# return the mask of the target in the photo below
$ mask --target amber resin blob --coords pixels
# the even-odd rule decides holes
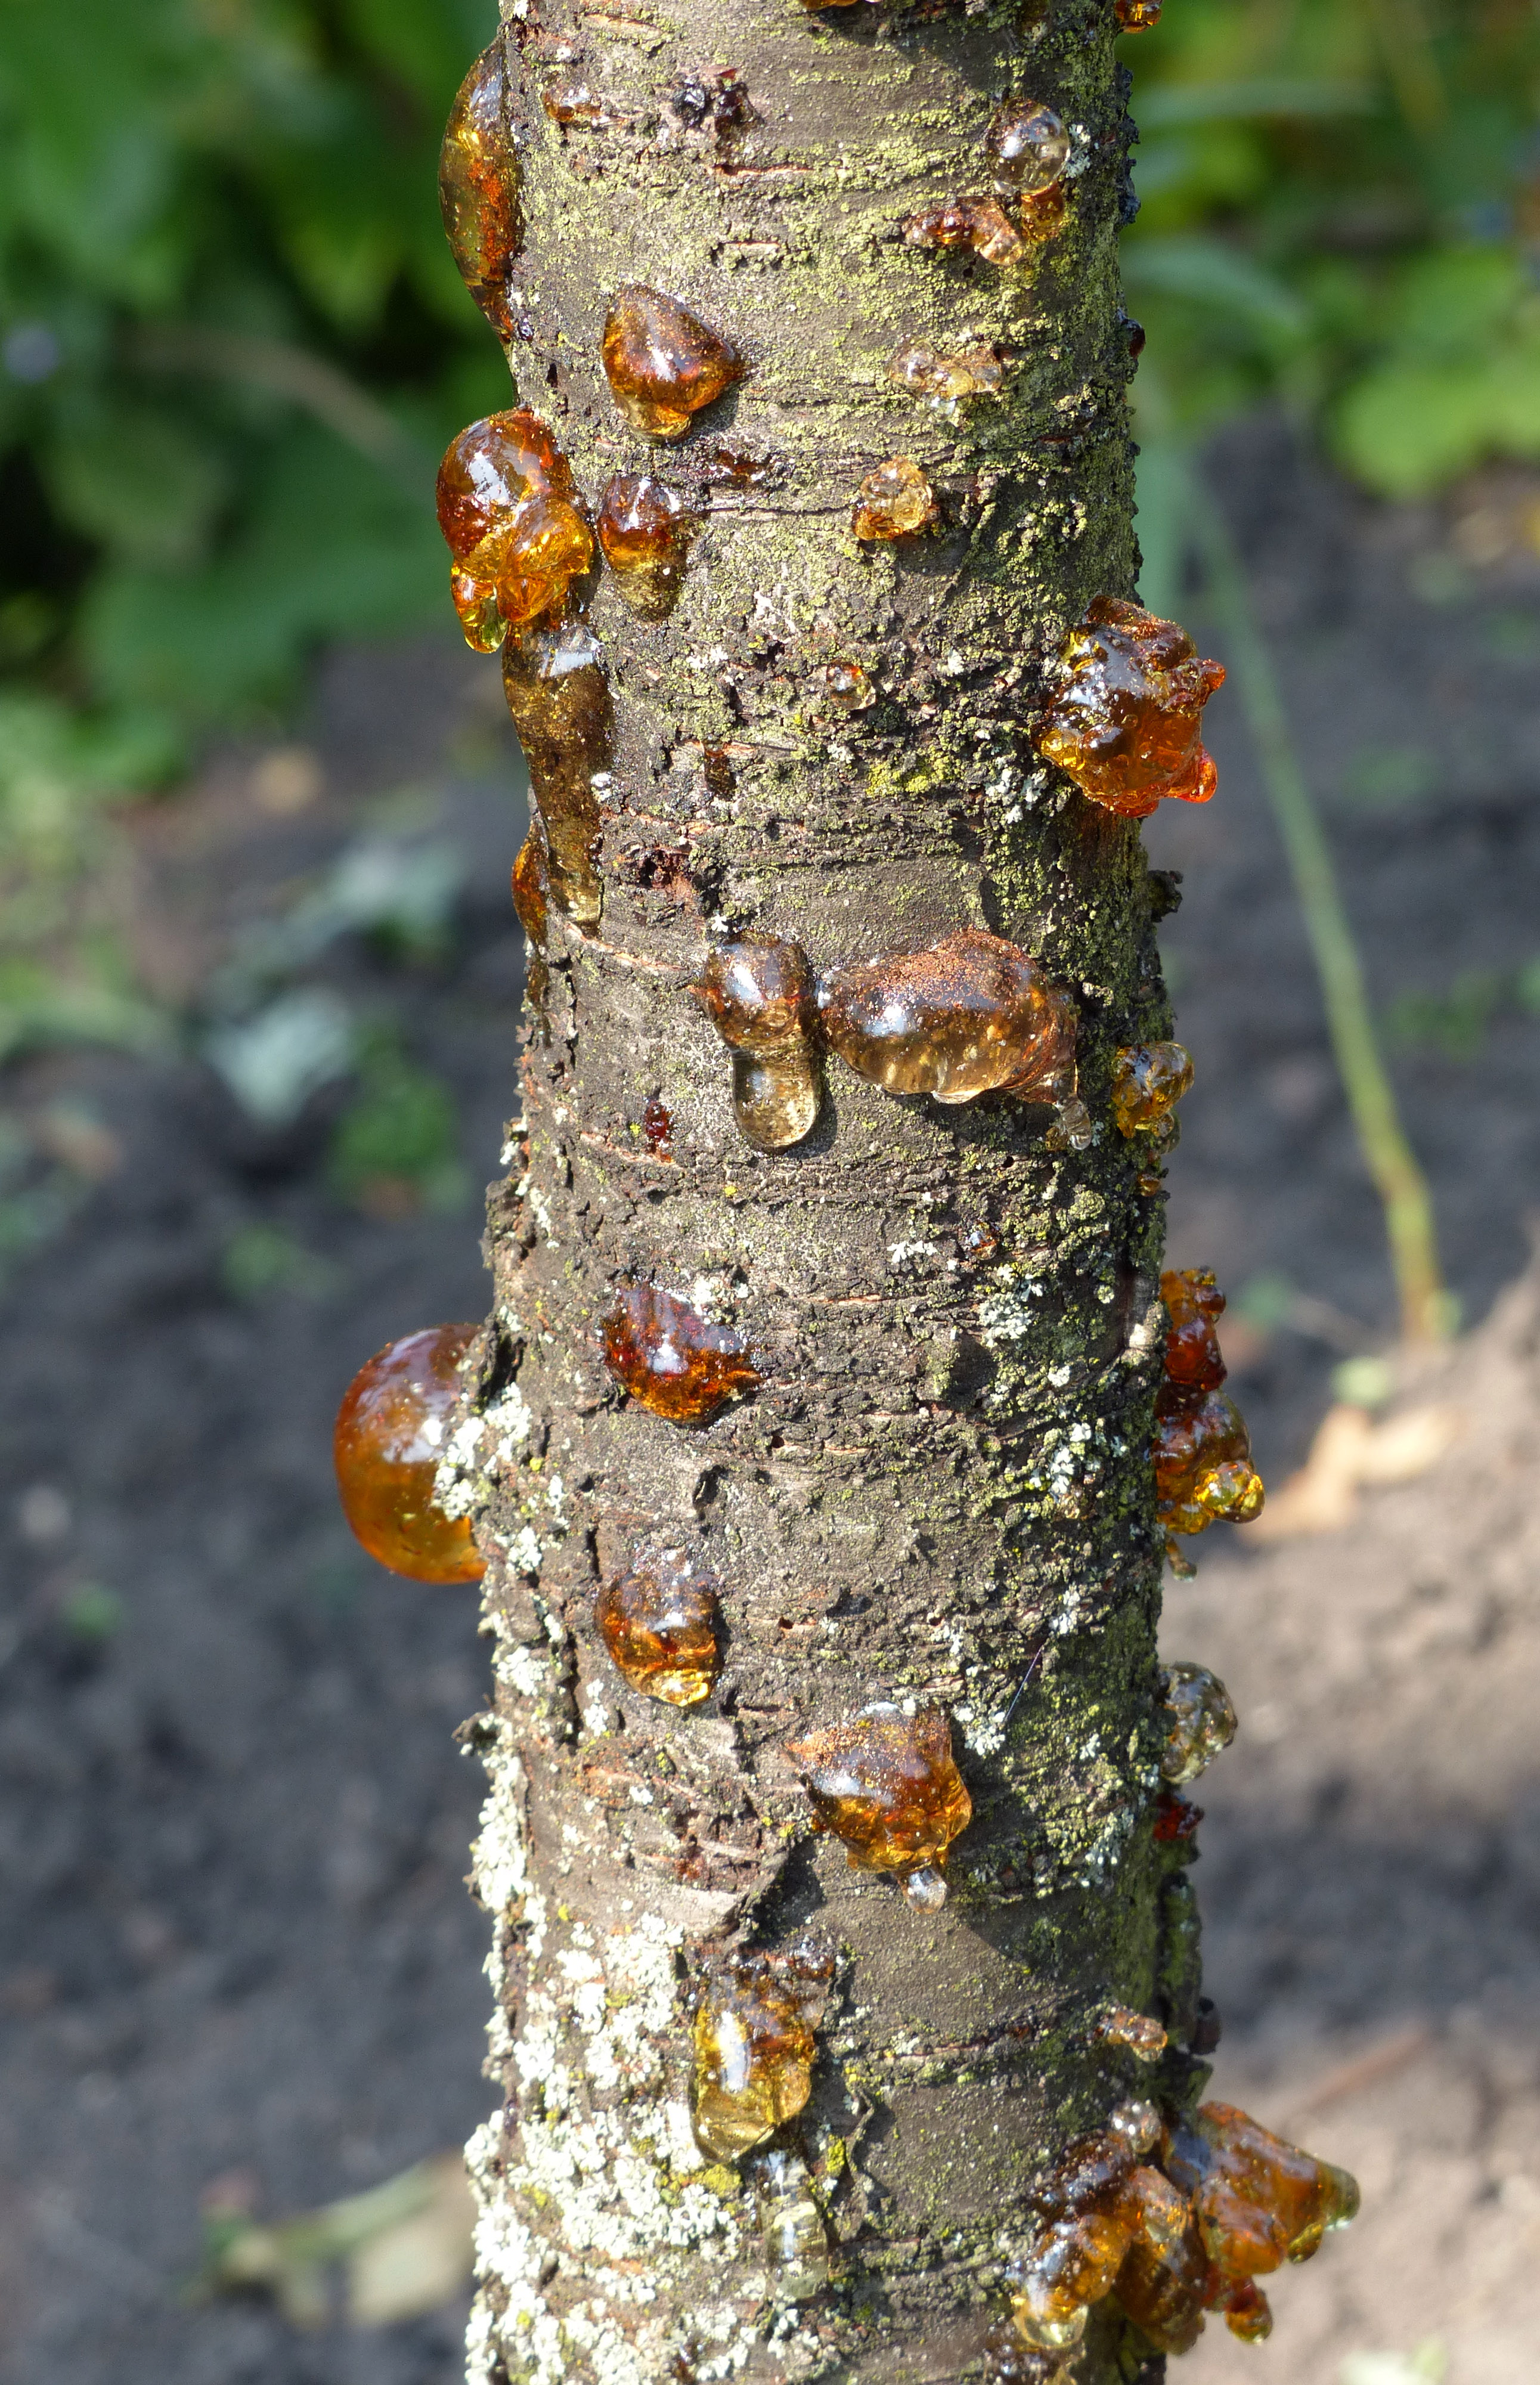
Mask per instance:
[[[895,386],[922,400],[950,419],[957,419],[965,402],[978,398],[999,398],[1005,385],[1005,368],[997,348],[983,344],[954,354],[941,353],[924,340],[906,340],[894,349],[885,367],[888,380]]]
[[[384,1347],[354,1377],[338,1412],[332,1450],[341,1502],[348,1525],[367,1551],[390,1570],[430,1583],[479,1580],[485,1568],[467,1519],[446,1516],[435,1499],[435,1477],[445,1452],[449,1417],[463,1391],[457,1367],[479,1329],[475,1324],[447,1324],[412,1333]]]
[[[1194,1066],[1185,1047],[1172,1040],[1159,1040],[1121,1048],[1114,1056],[1111,1100],[1114,1121],[1121,1136],[1137,1142],[1140,1163],[1139,1190],[1148,1192],[1158,1192],[1161,1181],[1160,1162],[1180,1138],[1175,1106],[1192,1087]]]
[[[696,1705],[709,1696],[719,1666],[718,1604],[714,1580],[693,1563],[686,1550],[634,1551],[629,1572],[601,1587],[595,1603],[595,1623],[610,1658],[630,1685],[645,1695],[676,1706]]]
[[[602,340],[603,365],[617,406],[632,427],[648,437],[669,442],[686,434],[695,415],[720,398],[748,368],[737,350],[671,296],[641,284],[618,291],[606,319]]]
[[[577,508],[571,469],[544,421],[527,410],[510,408],[476,422],[458,434],[444,455],[437,482],[438,518],[452,556],[451,593],[467,642],[477,651],[495,652],[507,634],[562,606],[572,581],[592,565],[595,550],[592,533]]]
[[[806,2107],[810,2093],[817,2027],[827,1997],[833,1960],[822,1950],[804,1943],[781,1954],[745,1949],[707,1978],[700,1991],[694,2029],[693,2122],[700,2148],[713,2158],[731,2161],[753,2151]]]
[[[995,112],[983,139],[995,193],[1002,197],[1030,195],[1045,190],[1059,181],[1070,159],[1070,141],[1063,120],[1054,109],[1040,102],[1023,98],[1004,101]]]
[[[931,530],[941,518],[939,503],[926,475],[911,458],[900,457],[888,460],[865,476],[860,484],[851,516],[851,528],[857,539],[865,543],[883,543],[920,535]]]
[[[932,1911],[945,1902],[946,1889],[941,1869],[952,1841],[969,1825],[972,1802],[953,1759],[949,1717],[940,1706],[923,1706],[912,1715],[891,1704],[875,1704],[846,1722],[788,1744],[787,1753],[804,1778],[817,1829],[832,1832],[845,1844],[851,1867],[896,1875],[912,1904]]]
[[[733,1055],[733,1105],[740,1130],[751,1144],[767,1151],[790,1147],[804,1139],[817,1120],[821,1098],[814,984],[807,955],[798,944],[783,939],[748,937],[714,948],[695,993]]]
[[[1169,1666],[1159,1678],[1160,1699],[1169,1719],[1169,1734],[1161,1759],[1161,1777],[1178,1788],[1196,1779],[1233,1741],[1239,1726],[1236,1712],[1221,1680],[1205,1667],[1179,1661]]]
[[[611,1376],[630,1396],[655,1414],[675,1423],[700,1424],[710,1421],[731,1401],[753,1391],[761,1378],[740,1335],[710,1320],[688,1301],[649,1283],[621,1286],[601,1324],[605,1363]]]
[[[931,204],[906,219],[902,235],[907,245],[924,248],[970,250],[991,263],[1005,266],[1019,265],[1031,255],[1031,243],[996,197],[949,197]]]
[[[1015,944],[980,930],[969,929],[920,952],[826,973],[819,982],[820,1010],[828,1043],[857,1074],[900,1094],[928,1094],[945,1105],[961,1104],[990,1092],[1005,1092],[1043,1104],[1065,1105],[1075,1097],[1077,1012],[1067,996],[1045,980],[1033,957]]]
[[[1096,599],[1060,650],[1061,686],[1041,718],[1033,739],[1040,753],[1071,777],[1089,798],[1128,818],[1146,818],[1165,796],[1203,803],[1214,793],[1217,773],[1200,741],[1202,708],[1225,680],[1222,666],[1198,657],[1192,641],[1179,627],[1121,599]]]
[[[1234,1401],[1221,1388],[1226,1374],[1215,1327],[1225,1305],[1209,1270],[1185,1270],[1164,1273],[1160,1286],[1171,1321],[1166,1346],[1164,1377],[1157,1396],[1152,1449],[1158,1516],[1167,1531],[1167,1553],[1178,1576],[1189,1577],[1195,1568],[1177,1550],[1172,1535],[1199,1533],[1216,1521],[1247,1522],[1262,1511],[1265,1488],[1251,1463],[1249,1435]]]
[[[603,493],[597,514],[598,540],[605,562],[618,577],[622,593],[633,609],[652,618],[669,611],[682,584],[690,541],[701,518],[680,493],[652,476],[625,474],[613,477]]]
[[[582,930],[592,930],[601,917],[603,890],[595,858],[601,825],[595,781],[609,762],[612,710],[607,676],[598,641],[582,621],[569,621],[509,638],[502,655],[504,695],[528,765],[532,796],[542,831],[549,896]]]
[[[750,2158],[745,2176],[754,2191],[762,2242],[776,2297],[791,2301],[807,2300],[828,2282],[831,2268],[827,2226],[814,2195],[808,2167],[798,2154],[783,2146],[770,2145]]]
[[[1152,29],[1158,21],[1162,13],[1163,0],[1115,0],[1115,13],[1121,31],[1133,32]]]
[[[445,231],[452,255],[469,292],[506,347],[514,335],[508,277],[522,243],[519,169],[509,114],[509,94],[503,40],[499,38],[478,58],[460,87],[448,119],[440,157],[439,192]]]

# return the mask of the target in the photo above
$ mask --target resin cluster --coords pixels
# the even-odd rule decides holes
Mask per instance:
[[[1114,1057],[1111,1092],[1112,1118],[1121,1135],[1136,1143],[1140,1159],[1139,1190],[1149,1192],[1158,1191],[1161,1180],[1160,1162],[1180,1138],[1175,1106],[1191,1088],[1194,1072],[1190,1055],[1180,1043],[1159,1040],[1121,1048]]]
[[[504,46],[499,38],[479,57],[461,85],[450,113],[440,156],[439,191],[445,232],[454,259],[470,294],[506,348],[515,334],[510,301],[510,273],[522,243],[519,177]]]
[[[802,947],[784,939],[746,938],[714,949],[695,993],[734,1055],[734,1108],[745,1139],[763,1149],[783,1149],[803,1139],[816,1121],[820,1105],[819,1047],[825,1044],[857,1075],[899,1095],[926,1095],[951,1106],[996,1092],[1056,1107],[1073,1119],[1081,1109],[1076,1091],[1077,1012],[1070,998],[1045,978],[1034,959],[1017,945],[971,929],[920,951],[827,972],[815,981]]]
[[[545,424],[529,410],[510,408],[476,422],[458,434],[444,455],[437,482],[438,518],[452,558],[451,594],[468,643],[477,651],[495,652],[511,632],[561,608],[572,581],[593,563],[594,536],[578,507],[571,469]]]
[[[1202,708],[1225,680],[1222,666],[1198,657],[1192,641],[1179,627],[1123,600],[1103,597],[1094,601],[1059,652],[1060,686],[1042,714],[1034,735],[1037,751],[1066,772],[1090,799],[1128,818],[1146,818],[1165,796],[1200,804],[1212,797],[1217,773],[1200,741]]]
[[[810,2092],[816,2027],[827,1997],[833,1962],[817,1948],[795,1946],[780,1953],[750,1949],[735,1954],[707,1978],[699,1992],[694,2028],[693,2123],[700,2148],[714,2158],[731,2162],[757,2149],[806,2107]]]
[[[893,1875],[919,1910],[936,1910],[946,1899],[943,1869],[951,1842],[970,1823],[972,1801],[953,1759],[949,1719],[943,1708],[926,1705],[911,1716],[894,1704],[877,1703],[851,1719],[788,1745],[788,1753],[805,1780],[816,1829],[830,1832],[843,1842],[852,1868]]]
[[[741,1336],[709,1319],[687,1300],[648,1282],[620,1287],[601,1323],[604,1359],[611,1377],[630,1397],[652,1413],[672,1422],[691,1425],[709,1422],[727,1404],[755,1389],[761,1377]]]
[[[862,480],[852,512],[850,528],[858,540],[867,543],[883,543],[917,536],[930,531],[941,518],[940,506],[926,474],[910,457],[896,457],[883,463]]]
[[[715,1580],[694,1564],[685,1550],[671,1548],[657,1551],[635,1551],[629,1571],[602,1586],[595,1601],[595,1623],[607,1654],[625,1680],[639,1692],[674,1706],[693,1706],[708,1698],[719,1668],[718,1603]]]
[[[988,193],[942,197],[908,216],[902,230],[905,242],[915,247],[968,250],[997,267],[1020,267],[1063,228],[1067,212],[1063,178],[1070,155],[1070,136],[1061,118],[1049,106],[1026,97],[1004,101],[993,115],[983,140]]]
[[[410,1334],[384,1347],[356,1375],[343,1400],[334,1428],[333,1455],[341,1502],[348,1525],[368,1552],[389,1569],[424,1582],[478,1580],[485,1566],[466,1518],[446,1517],[434,1497],[437,1468],[444,1455],[449,1421],[463,1387],[456,1369],[480,1327],[472,1324],[448,1324]]]
[[[1192,1573],[1191,1564],[1177,1552],[1172,1535],[1199,1533],[1217,1521],[1247,1522],[1260,1513],[1264,1499],[1263,1483],[1252,1466],[1249,1435],[1234,1401],[1221,1388],[1226,1373],[1215,1328],[1225,1305],[1209,1270],[1167,1271],[1160,1281],[1170,1320],[1162,1381],[1157,1396],[1152,1450],[1158,1517],[1167,1532],[1167,1551],[1179,1576]]]
[[[1162,2354],[1189,2350],[1210,2311],[1221,2311],[1233,2332],[1250,2341],[1267,2334],[1271,2322],[1256,2278],[1314,2254],[1327,2230],[1351,2219],[1358,2207],[1358,2188],[1347,2175],[1288,2145],[1231,2105],[1211,2104],[1166,2127],[1148,2104],[1121,2105],[1108,2129],[1070,2144],[1035,2200],[1038,2224],[1009,2274],[1014,2326],[1024,2345],[1051,2361],[1068,2362],[1083,2337],[1090,2310],[1109,2293]]]

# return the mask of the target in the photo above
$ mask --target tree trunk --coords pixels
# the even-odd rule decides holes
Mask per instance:
[[[936,2379],[987,2373],[1030,2191],[1059,2147],[1133,2092],[1190,2100],[1196,1932],[1182,1849],[1152,1840],[1160,1555],[1147,1453],[1160,1342],[1161,1208],[1106,1116],[1114,1050],[1169,1030],[1139,830],[1040,765],[1029,741],[1057,649],[1093,598],[1132,594],[1136,568],[1116,246],[1129,142],[1112,0],[929,0],[808,13],[793,0],[517,0],[500,33],[522,178],[523,247],[506,302],[520,401],[547,420],[590,506],[613,473],[654,473],[702,518],[681,576],[585,581],[587,709],[540,713],[513,644],[509,690],[549,800],[548,896],[524,1067],[524,1113],[489,1211],[496,1300],[455,1460],[484,1547],[497,1695],[478,1742],[492,1780],[474,1877],[494,1920],[495,2114],[471,2147],[483,2218],[470,2374],[500,2380]],[[1098,1126],[1088,1148],[1055,1147],[1053,1108],[1002,1092],[958,1106],[893,1092],[831,1059],[819,1122],[793,1148],[756,1150],[734,1117],[733,1057],[693,989],[714,945],[746,935],[795,940],[820,971],[918,952],[968,929],[1023,946],[1078,1005],[1080,1089]],[[945,1906],[853,1862],[815,1818],[794,1747],[876,1702],[947,1714],[973,1817],[950,1853]],[[757,1979],[783,1995],[782,2085],[812,2028],[811,2093],[770,2140],[791,2162],[736,2164],[691,2130],[696,2006]],[[1006,94],[1049,102],[1070,131],[1064,224],[1020,264],[901,236],[917,211],[988,189],[984,128]],[[740,353],[747,369],[676,444],[649,444],[617,410],[600,359],[607,310],[627,283],[670,294]],[[604,1352],[619,1287],[675,1293],[757,1379],[706,1422],[675,1422],[624,1392]],[[715,1597],[720,1665],[709,1700],[687,1706],[640,1692],[614,1664],[594,1619],[599,1589],[669,1567]],[[911,342],[1004,359],[1004,393],[938,407],[889,377],[893,351]],[[898,456],[920,467],[940,511],[933,528],[887,541],[851,534],[860,482]],[[1157,2373],[1106,2301],[1072,2368],[1085,2385]],[[1172,2047],[1153,2074],[1092,2037],[1109,2002],[1164,2018]]]

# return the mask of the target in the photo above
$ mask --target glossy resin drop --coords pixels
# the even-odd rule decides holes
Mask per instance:
[[[595,1603],[595,1622],[615,1667],[634,1689],[664,1703],[683,1707],[698,1704],[709,1696],[719,1665],[717,1590],[710,1577],[694,1567],[685,1550],[636,1553],[628,1574],[601,1587]]]
[[[879,1703],[850,1720],[788,1745],[788,1753],[805,1779],[817,1829],[833,1832],[845,1844],[852,1868],[898,1874],[918,1907],[933,1910],[945,1899],[940,1871],[951,1842],[969,1824],[972,1802],[952,1757],[950,1720],[940,1706],[923,1706],[912,1717],[895,1705]]]
[[[1114,1123],[1124,1137],[1145,1134],[1160,1126],[1193,1085],[1194,1065],[1184,1047],[1173,1041],[1157,1041],[1121,1048],[1115,1055],[1112,1076],[1111,1097]]]
[[[1093,2042],[1128,2052],[1139,2062],[1153,2063],[1165,2052],[1169,2036],[1161,2022],[1127,2005],[1116,2004],[1105,2008],[1092,2030]]]
[[[434,1498],[435,1476],[445,1451],[449,1419],[463,1389],[456,1367],[480,1328],[473,1324],[448,1324],[410,1334],[382,1349],[355,1377],[338,1411],[332,1448],[341,1502],[348,1525],[367,1551],[391,1570],[425,1582],[455,1582],[479,1580],[486,1566],[475,1544],[468,1519],[445,1516]]]
[[[995,192],[1003,198],[1037,194],[1059,181],[1069,161],[1070,144],[1063,120],[1050,106],[1025,98],[1004,101],[993,116],[984,138]]]
[[[1170,1731],[1160,1763],[1163,1779],[1179,1788],[1197,1778],[1232,1742],[1239,1726],[1235,1709],[1221,1681],[1205,1667],[1187,1663],[1174,1663],[1167,1667],[1160,1678],[1161,1704],[1170,1718]]]
[[[551,897],[580,929],[592,930],[601,918],[602,886],[595,859],[601,826],[595,778],[607,768],[610,755],[611,700],[599,643],[582,623],[570,622],[507,640],[503,657],[504,693],[528,765],[532,795],[544,834]]]
[[[1273,2135],[1236,2106],[1213,2102],[1199,2106],[1190,2124],[1178,2125],[1170,2131],[1164,2166],[1173,2181],[1191,2199],[1204,2249],[1219,2279],[1231,2284],[1313,2256],[1328,2230],[1348,2224],[1359,2209],[1358,2188],[1350,2175]]]
[[[1168,1785],[1159,1792],[1154,1803],[1152,1834],[1155,1843],[1165,1845],[1184,1845],[1193,1840],[1204,1817],[1204,1810],[1183,1796]]]
[[[1031,253],[1031,243],[996,198],[989,197],[951,197],[930,205],[907,219],[902,231],[905,243],[916,247],[946,249],[968,248],[991,263],[1005,266],[1020,264]]]
[[[733,1111],[745,1140],[762,1150],[779,1150],[800,1143],[816,1122],[821,1100],[820,1064],[814,1042],[817,1021],[813,978],[802,947],[781,938],[745,938],[714,949],[695,992],[721,1037],[733,1052]]]
[[[1266,2341],[1272,2331],[1272,2315],[1266,2294],[1250,2279],[1233,2288],[1221,2306],[1227,2327],[1241,2341],[1253,2343]]]
[[[997,398],[1004,389],[1005,372],[998,350],[992,345],[979,345],[957,354],[942,354],[924,341],[906,340],[892,352],[885,370],[892,384],[924,401],[955,420],[965,402],[979,397]]]
[[[1214,793],[1217,773],[1200,741],[1202,708],[1225,680],[1221,665],[1197,657],[1193,643],[1178,627],[1122,600],[1097,598],[1060,650],[1062,685],[1042,715],[1034,738],[1038,752],[1069,774],[1089,798],[1129,818],[1146,818],[1165,796],[1203,803]]]
[[[855,536],[865,543],[886,542],[924,533],[941,519],[937,499],[922,469],[908,457],[897,457],[884,463],[862,479],[852,513],[851,525]]]
[[[770,2146],[751,2159],[747,2179],[755,2193],[757,2218],[773,2291],[779,2298],[795,2301],[808,2300],[829,2281],[830,2263],[827,2228],[813,2193],[808,2167],[797,2154],[783,2147]]]
[[[701,519],[681,493],[651,476],[628,474],[612,477],[601,497],[596,521],[600,549],[608,567],[620,577],[622,592],[634,608],[654,618],[667,612],[681,587],[690,541]]]
[[[1164,0],[1115,0],[1115,11],[1121,30],[1132,32],[1151,29],[1159,21]]]
[[[532,827],[520,847],[510,870],[510,887],[514,910],[532,945],[543,950],[547,933],[550,890],[548,861],[540,833]]]
[[[991,1091],[1005,1091],[1037,1103],[1068,1103],[1075,1093],[1077,1013],[1070,999],[1043,977],[1033,958],[1018,946],[983,931],[970,929],[920,952],[829,973],[820,980],[819,1000],[825,1035],[833,1050],[857,1074],[900,1094],[929,1094],[945,1105],[961,1104]]]
[[[1170,1321],[1164,1349],[1164,1372],[1168,1382],[1194,1392],[1216,1389],[1225,1379],[1226,1371],[1216,1326],[1226,1306],[1225,1296],[1219,1291],[1212,1269],[1167,1270],[1160,1278],[1160,1288]]]
[[[812,669],[808,675],[808,683],[820,699],[842,712],[852,715],[870,709],[876,701],[876,693],[867,671],[858,661],[837,658]]]
[[[479,651],[494,651],[509,632],[560,606],[573,580],[589,568],[594,558],[594,538],[576,507],[571,470],[545,423],[528,410],[504,411],[470,425],[451,444],[439,469],[437,488],[438,518],[453,559],[451,592],[467,642]]]
[[[1217,1521],[1246,1522],[1260,1514],[1264,1502],[1264,1488],[1251,1462],[1249,1434],[1234,1401],[1221,1390],[1194,1395],[1168,1383],[1158,1395],[1153,1452],[1159,1515],[1169,1532],[1195,1534]]]
[[[716,401],[747,368],[737,350],[670,295],[642,285],[629,285],[616,293],[604,327],[602,360],[617,405],[632,428],[654,439],[673,440],[685,435],[696,413]]]
[[[1045,2352],[1067,2352],[1083,2339],[1090,2309],[1112,2290],[1135,2242],[1153,2233],[1165,2236],[1186,2221],[1182,2199],[1158,2174],[1140,2165],[1139,2154],[1158,2139],[1158,2120],[1150,2129],[1109,2129],[1069,2144],[1034,2198],[1038,2220],[1025,2247],[1008,2268],[1014,2324],[1024,2341]]]
[[[445,232],[456,264],[473,299],[506,346],[514,335],[508,278],[522,243],[518,157],[510,120],[506,56],[501,37],[478,58],[462,83],[450,113],[440,156],[439,191]]]
[[[693,2127],[701,2149],[713,2158],[731,2161],[755,2149],[805,2108],[810,2092],[816,2027],[826,2000],[832,1966],[826,1958],[795,1950],[783,1954],[745,1950],[707,1978],[701,1991],[694,2029]]]
[[[620,1287],[601,1325],[606,1367],[625,1392],[649,1411],[674,1423],[707,1423],[731,1401],[752,1391],[761,1379],[740,1336],[708,1319],[687,1301],[648,1283]]]

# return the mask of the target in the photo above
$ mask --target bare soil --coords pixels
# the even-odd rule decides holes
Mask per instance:
[[[394,1581],[356,1551],[333,1506],[330,1418],[353,1368],[392,1334],[483,1306],[475,1194],[455,1214],[364,1214],[329,1191],[322,1159],[334,1091],[284,1131],[256,1130],[197,1058],[70,1054],[15,1064],[0,1089],[61,1218],[10,1283],[0,1416],[6,1600],[0,1651],[0,2385],[444,2385],[459,2372],[457,2310],[385,2330],[296,2332],[262,2305],[186,2304],[209,2185],[275,2215],[367,2186],[465,2135],[482,2115],[483,1923],[461,1887],[480,1784],[450,1736],[482,1697],[473,1595]],[[1421,1481],[1369,1495],[1345,1531],[1259,1549],[1216,1531],[1196,1584],[1170,1591],[1168,1645],[1221,1671],[1242,1709],[1242,1737],[1199,1788],[1210,1988],[1226,2023],[1213,2088],[1361,2174],[1365,2217],[1277,2290],[1278,2332],[1261,2355],[1212,2330],[1179,2374],[1332,2385],[1346,2354],[1445,2342],[1451,2385],[1506,2385],[1534,2376],[1540,2216],[1536,1536],[1530,1505],[1540,1430],[1540,1294],[1522,1277],[1540,1148],[1540,1053],[1521,973],[1540,950],[1540,567],[1499,532],[1518,501],[1495,479],[1441,515],[1366,506],[1261,426],[1232,439],[1218,464],[1329,822],[1379,1005],[1479,979],[1468,1056],[1409,1048],[1396,1061],[1411,1131],[1432,1172],[1451,1280],[1477,1330],[1431,1391],[1465,1418],[1461,1439]],[[1336,1087],[1305,940],[1235,706],[1213,707],[1220,798],[1151,825],[1151,859],[1185,872],[1185,904],[1164,935],[1198,1080],[1171,1176],[1171,1258],[1249,1290],[1227,1345],[1267,1476],[1301,1462],[1340,1358],[1383,1345],[1396,1316],[1380,1223]],[[491,670],[436,644],[332,663],[305,732],[325,788],[303,804],[261,750],[230,751],[138,835],[131,907],[141,961],[168,998],[195,1005],[242,929],[283,912],[361,830],[402,826],[458,847],[467,875],[449,949],[413,962],[345,937],[304,974],[385,1021],[455,1094],[470,1186],[493,1175],[510,1107],[522,948],[506,903],[520,805]],[[241,1265],[257,1226],[300,1257],[261,1290]]]

